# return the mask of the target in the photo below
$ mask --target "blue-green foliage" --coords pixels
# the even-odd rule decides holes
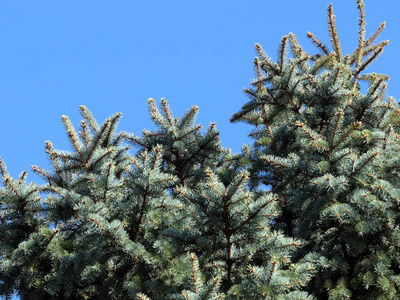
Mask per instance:
[[[331,5],[328,10],[328,22],[333,52],[312,34],[307,34],[321,53],[314,55],[305,52],[293,34],[283,37],[278,49],[278,59],[274,61],[257,45],[259,56],[255,60],[256,79],[246,92],[250,99],[232,118],[232,122],[245,122],[255,127],[250,134],[255,140],[252,146],[245,145],[241,153],[235,154],[222,146],[214,122],[205,131],[196,121],[198,107],[191,107],[181,118],[175,117],[164,98],[158,109],[153,99],[149,100],[150,116],[155,125],[155,131],[144,130],[141,135],[116,131],[122,114],[113,115],[100,125],[83,105],[80,110],[83,119],[78,133],[65,115],[62,119],[71,147],[70,151],[56,150],[50,141],[45,146],[51,169],[34,166],[33,171],[45,181],[44,185],[26,184],[26,172],[15,180],[8,174],[4,162],[0,161],[1,182],[0,199],[0,297],[17,292],[22,299],[309,299],[397,299],[400,292],[400,188],[399,132],[400,106],[391,98],[385,98],[387,76],[363,71],[381,54],[388,42],[374,43],[384,24],[366,40],[364,9],[362,0],[357,0],[360,16],[359,44],[351,55],[343,55]],[[366,91],[361,90],[360,81],[369,83]],[[132,146],[137,150],[133,155],[129,150]]]
[[[273,62],[257,45],[260,57],[255,60],[257,78],[253,84],[253,88],[246,91],[251,99],[232,117],[231,122],[241,121],[257,127],[251,134],[255,140],[251,158],[252,190],[256,191],[266,184],[281,200],[282,216],[276,220],[276,228],[282,228],[286,235],[308,241],[299,253],[306,254],[313,250],[329,260],[328,266],[313,279],[308,290],[319,298],[340,299],[352,297],[359,299],[395,299],[400,290],[398,225],[400,220],[399,207],[400,192],[398,151],[400,143],[398,126],[400,108],[392,98],[385,98],[387,76],[374,73],[361,74],[381,53],[387,42],[372,44],[384,26],[384,22],[369,39],[365,39],[363,2],[359,0],[360,22],[359,43],[353,54],[343,56],[337,34],[331,5],[328,10],[328,21],[333,50],[331,51],[310,33],[308,35],[322,53],[314,56],[304,52],[292,34],[283,38],[279,49],[277,63]],[[369,88],[363,92],[358,84],[361,80],[367,82]],[[289,45],[292,51],[292,58],[287,60],[286,49]]]
[[[151,132],[145,130],[140,138],[127,132],[117,133],[116,128],[121,114],[113,115],[99,126],[86,107],[79,108],[83,118],[79,133],[75,130],[67,117],[62,118],[71,145],[72,151],[57,151],[49,141],[45,144],[51,167],[50,171],[34,165],[33,170],[48,183],[41,186],[25,184],[25,174],[18,180],[10,178],[2,162],[3,187],[0,191],[2,208],[1,233],[3,238],[0,271],[3,295],[16,290],[23,299],[202,299],[217,299],[223,297],[239,299],[251,294],[254,299],[262,299],[266,296],[286,296],[290,299],[305,299],[308,294],[302,290],[315,270],[311,258],[307,257],[295,264],[291,264],[291,255],[301,245],[301,241],[286,237],[282,233],[271,228],[271,222],[279,213],[276,196],[271,193],[252,193],[247,189],[248,175],[245,156],[231,153],[221,147],[214,123],[203,133],[195,121],[198,108],[193,107],[179,119],[174,117],[166,101],[162,99],[160,111],[155,107],[154,100],[149,100],[150,115],[158,129]],[[129,143],[138,148],[136,156],[129,154]]]

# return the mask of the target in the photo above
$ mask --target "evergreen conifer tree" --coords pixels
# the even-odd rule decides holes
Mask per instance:
[[[57,151],[50,142],[46,142],[46,152],[52,165],[51,171],[34,165],[33,170],[48,183],[41,186],[25,184],[25,173],[17,180],[10,177],[2,163],[3,187],[0,192],[2,206],[1,233],[3,238],[1,266],[2,296],[17,291],[22,299],[215,299],[223,297],[241,299],[250,295],[254,298],[276,297],[284,299],[305,299],[309,296],[303,289],[314,271],[313,256],[309,255],[295,264],[290,261],[291,254],[301,245],[300,241],[286,237],[279,231],[273,230],[270,223],[279,213],[275,195],[266,192],[254,194],[247,189],[248,175],[241,156],[221,147],[214,123],[202,134],[200,125],[195,124],[198,107],[191,108],[180,118],[174,117],[166,101],[161,100],[161,111],[156,108],[154,101],[150,98],[149,105],[152,120],[158,128],[154,131],[143,131],[141,136],[116,131],[121,114],[113,115],[100,126],[85,106],[79,108],[83,119],[78,133],[65,115],[62,120],[73,151]],[[128,142],[139,149],[135,156],[130,155]]]
[[[387,42],[374,43],[384,26],[384,22],[370,38],[365,39],[365,20],[363,2],[357,0],[360,16],[359,44],[351,55],[343,55],[336,29],[332,5],[328,9],[328,22],[333,51],[311,34],[307,34],[322,53],[313,56],[302,49],[292,33],[282,38],[276,63],[257,45],[259,57],[255,59],[256,80],[246,92],[250,99],[232,118],[232,122],[245,122],[256,127],[250,135],[255,139],[253,146],[244,145],[241,153],[235,154],[221,145],[216,125],[212,123],[204,132],[196,121],[198,107],[192,107],[178,119],[163,98],[158,109],[154,100],[149,99],[150,116],[156,127],[153,131],[144,130],[140,136],[116,130],[122,114],[115,114],[99,125],[86,106],[79,107],[83,119],[78,133],[65,115],[62,119],[71,147],[70,151],[55,150],[51,142],[46,142],[45,150],[51,165],[50,170],[33,165],[33,171],[44,180],[45,184],[26,183],[26,171],[16,179],[10,176],[1,159],[0,219],[0,296],[9,297],[14,291],[23,299],[302,299],[397,299],[400,292],[399,250],[400,164],[397,153],[400,149],[400,107],[392,98],[385,99],[387,75],[363,73],[381,53]],[[368,89],[363,92],[361,81],[368,82]],[[137,150],[134,155],[129,151],[132,146]],[[288,46],[292,55],[288,59]]]
[[[351,55],[343,55],[336,28],[332,5],[328,9],[328,22],[332,51],[311,33],[307,34],[321,53],[312,56],[304,51],[293,34],[283,37],[278,50],[278,58],[276,63],[266,55],[260,45],[256,45],[259,57],[254,60],[257,78],[246,92],[250,99],[232,118],[232,122],[245,122],[256,127],[250,134],[255,140],[253,150],[249,157],[251,161],[251,189],[255,191],[267,187],[279,197],[282,215],[276,219],[275,227],[283,230],[286,235],[308,241],[297,254],[316,252],[327,260],[306,289],[321,299],[397,299],[400,292],[399,236],[400,206],[399,174],[400,168],[398,157],[399,143],[399,105],[391,98],[385,98],[388,76],[364,72],[381,53],[388,41],[376,43],[376,39],[384,27],[384,22],[370,38],[365,38],[365,24],[364,5],[361,0],[357,0],[360,15],[358,46]],[[368,89],[363,93],[361,81],[368,83]],[[288,46],[291,50],[292,57],[288,58]]]

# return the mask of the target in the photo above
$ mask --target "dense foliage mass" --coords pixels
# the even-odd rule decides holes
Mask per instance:
[[[179,118],[174,116],[165,100],[157,107],[153,99],[149,100],[150,115],[157,129],[144,132],[139,136],[116,130],[122,114],[116,114],[99,125],[86,107],[79,108],[83,119],[78,133],[65,115],[61,118],[73,150],[57,151],[49,141],[45,149],[52,167],[48,170],[34,165],[33,169],[46,183],[42,185],[26,184],[26,171],[18,178],[11,178],[2,160],[0,166],[3,186],[0,190],[0,294],[7,297],[16,291],[22,299],[347,299],[397,299],[400,292],[400,160],[396,154],[400,148],[400,107],[392,98],[384,98],[388,76],[363,72],[381,53],[387,42],[374,43],[385,24],[366,40],[363,2],[359,0],[360,24],[358,46],[351,55],[343,55],[336,30],[332,6],[328,7],[328,22],[333,52],[312,34],[308,34],[321,53],[314,55],[304,52],[292,33],[282,38],[276,62],[267,56],[258,44],[255,68],[257,77],[246,92],[250,99],[232,118],[231,122],[244,122],[254,126],[252,146],[245,145],[238,155],[221,146],[218,131],[213,123],[204,131],[195,121],[198,109],[194,106]],[[360,81],[366,82],[368,86],[364,92]],[[137,151],[134,156],[128,150],[133,146]]]

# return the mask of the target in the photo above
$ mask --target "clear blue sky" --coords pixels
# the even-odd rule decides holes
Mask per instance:
[[[139,134],[143,128],[153,129],[148,117],[147,100],[150,96],[158,101],[162,96],[170,101],[174,113],[179,115],[192,105],[200,106],[199,122],[205,126],[215,120],[220,131],[223,145],[239,152],[243,143],[248,142],[247,135],[250,127],[229,123],[229,118],[247,100],[242,91],[253,78],[254,43],[260,43],[274,59],[280,38],[290,32],[295,33],[306,50],[314,51],[314,47],[306,37],[307,31],[311,31],[328,44],[326,8],[331,1],[320,0],[288,1],[249,0],[187,1],[44,1],[1,1],[0,10],[0,157],[4,159],[11,174],[15,176],[32,165],[49,166],[44,151],[45,140],[51,140],[58,149],[70,150],[60,119],[64,113],[78,126],[80,121],[79,105],[86,105],[101,122],[110,115],[119,111],[124,114],[119,129]],[[390,39],[391,43],[370,70],[386,73],[392,77],[388,93],[398,99],[400,94],[400,68],[397,55],[400,51],[399,19],[400,1],[378,1],[366,0],[367,36],[374,32],[381,21],[387,21],[387,26],[380,40]],[[357,44],[358,14],[355,1],[333,1],[339,34],[345,51],[350,53]],[[37,181],[37,177],[30,172],[29,180]]]
[[[121,111],[124,115],[119,128],[139,135],[143,128],[154,128],[148,117],[147,100],[150,96],[158,100],[163,97],[169,100],[175,113],[179,115],[192,105],[200,106],[199,122],[206,126],[213,121],[217,122],[223,145],[239,152],[242,143],[249,142],[247,135],[250,128],[244,125],[230,124],[229,119],[247,100],[242,91],[253,78],[254,43],[260,43],[274,59],[281,36],[294,32],[307,51],[315,50],[305,35],[309,30],[329,44],[326,19],[328,0],[278,1],[265,0],[169,1],[78,1],[74,0],[66,1],[0,1],[0,155],[5,161],[11,174],[15,176],[32,165],[49,166],[44,151],[45,140],[51,140],[58,149],[70,150],[60,119],[61,115],[68,115],[77,127],[80,120],[78,105],[86,105],[101,122],[111,114]],[[381,21],[387,21],[387,27],[379,39],[392,41],[381,57],[370,70],[389,74],[392,78],[389,85],[389,94],[398,99],[400,95],[400,66],[399,62],[400,44],[400,0],[365,0],[367,20],[367,37],[376,29]],[[355,1],[332,0],[344,52],[351,52],[357,44],[358,14]],[[36,181],[36,177],[30,172],[29,180]]]

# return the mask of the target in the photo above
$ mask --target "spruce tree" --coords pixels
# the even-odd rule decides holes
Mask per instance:
[[[279,197],[282,215],[275,220],[275,227],[283,230],[286,235],[307,241],[298,253],[299,257],[309,252],[316,252],[326,261],[306,289],[320,299],[397,299],[400,292],[399,236],[400,206],[399,174],[400,168],[398,157],[399,143],[399,105],[391,98],[386,98],[387,75],[364,72],[382,52],[388,41],[376,42],[377,37],[384,27],[384,22],[369,38],[365,38],[365,24],[364,5],[361,0],[357,0],[360,15],[358,45],[351,55],[343,55],[336,28],[332,5],[328,9],[328,23],[332,50],[311,33],[307,35],[317,47],[320,53],[313,55],[305,52],[293,34],[283,37],[278,50],[278,60],[274,61],[257,45],[258,56],[255,60],[256,78],[251,88],[244,90],[250,99],[232,118],[232,122],[244,122],[256,127],[250,134],[255,140],[250,158],[251,162],[251,190],[256,191],[267,187]],[[368,88],[363,91],[361,82],[367,82]],[[292,57],[288,58],[288,47]]]
[[[46,142],[46,152],[52,167],[48,170],[34,165],[33,169],[46,183],[41,186],[25,184],[26,172],[18,179],[11,178],[2,162],[3,187],[0,191],[2,209],[1,232],[3,239],[1,265],[2,296],[17,291],[21,299],[212,299],[223,298],[242,299],[250,296],[255,299],[270,297],[282,299],[310,299],[304,287],[313,275],[315,255],[307,255],[295,264],[291,262],[291,254],[301,245],[301,241],[286,236],[272,227],[270,222],[279,214],[276,195],[265,192],[251,193],[247,186],[249,176],[244,155],[234,154],[221,146],[215,124],[211,124],[204,133],[195,121],[198,108],[193,106],[180,118],[174,117],[166,101],[162,99],[160,111],[154,101],[149,99],[150,116],[158,129],[154,131],[143,131],[141,137],[125,132],[116,133],[121,114],[116,114],[99,125],[86,107],[79,108],[83,119],[78,133],[67,117],[63,115],[62,120],[71,145],[71,151],[56,150],[50,142]],[[130,143],[138,149],[134,156],[129,153]]]
[[[255,60],[256,78],[246,93],[251,99],[232,117],[231,122],[244,122],[256,127],[251,133],[255,144],[243,146],[241,153],[232,153],[230,149],[222,147],[214,122],[204,130],[196,121],[198,107],[189,108],[180,118],[174,116],[166,100],[162,99],[159,108],[152,98],[148,103],[155,130],[144,130],[140,135],[116,130],[122,115],[118,112],[99,125],[86,106],[79,107],[82,119],[78,133],[66,115],[62,119],[71,147],[70,151],[56,150],[51,142],[46,142],[45,149],[50,165],[50,169],[33,166],[34,172],[44,180],[43,184],[27,183],[26,172],[14,179],[8,174],[4,161],[0,160],[1,183],[0,196],[0,296],[9,297],[14,291],[23,299],[310,299],[397,299],[399,292],[399,233],[400,165],[396,154],[400,148],[399,128],[400,110],[398,103],[385,95],[388,76],[364,71],[381,54],[386,42],[375,43],[385,24],[381,24],[376,32],[366,39],[363,1],[357,0],[360,17],[358,46],[351,55],[343,55],[335,24],[332,6],[328,7],[328,25],[333,49],[331,50],[312,34],[307,34],[321,52],[314,55],[305,52],[293,34],[283,37],[278,50],[277,63],[269,58],[260,45],[256,46],[259,56]],[[368,90],[363,89],[362,81],[367,82]]]

